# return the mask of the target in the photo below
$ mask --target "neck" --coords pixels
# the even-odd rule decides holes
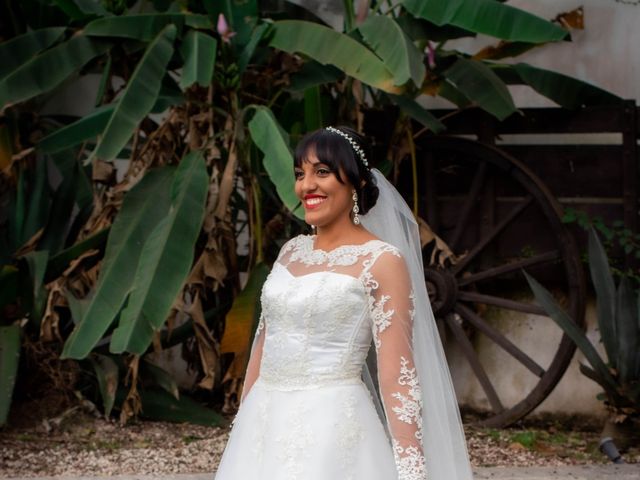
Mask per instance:
[[[354,225],[348,216],[345,218],[328,225],[317,228],[315,246],[315,248],[325,249],[332,248],[349,242],[348,238],[351,238],[364,230],[364,228],[360,225]]]

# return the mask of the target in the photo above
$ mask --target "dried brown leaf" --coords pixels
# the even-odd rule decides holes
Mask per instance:
[[[122,425],[126,424],[129,419],[139,414],[142,409],[141,399],[137,389],[139,365],[140,357],[134,354],[129,362],[127,373],[124,382],[125,385],[130,384],[130,388],[122,406],[120,417],[120,424]]]

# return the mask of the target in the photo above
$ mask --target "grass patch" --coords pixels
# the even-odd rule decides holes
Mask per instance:
[[[532,431],[522,431],[524,432],[519,432],[511,435],[509,440],[513,443],[518,443],[530,450],[532,450],[537,440],[536,432]]]

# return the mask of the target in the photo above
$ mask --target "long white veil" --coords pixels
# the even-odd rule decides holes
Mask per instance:
[[[418,225],[411,210],[398,192],[377,169],[372,169],[373,175],[380,193],[375,206],[365,215],[361,216],[362,225],[373,234],[399,249],[406,261],[410,274],[415,297],[415,314],[413,328],[413,353],[422,392],[423,404],[423,446],[429,480],[468,480],[473,478],[457,402],[444,352],[426,289]]]

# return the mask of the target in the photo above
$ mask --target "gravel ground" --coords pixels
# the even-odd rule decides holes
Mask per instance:
[[[125,427],[77,412],[29,427],[12,428],[0,432],[0,477],[21,477],[67,475],[148,475],[214,472],[228,438],[228,429],[144,421],[131,423]],[[474,466],[553,466],[604,463],[606,459],[597,451],[598,431],[594,428],[575,427],[581,422],[561,422],[555,421],[501,430],[469,428],[467,434],[470,455]],[[640,462],[640,448],[629,451],[625,458],[631,462]]]

